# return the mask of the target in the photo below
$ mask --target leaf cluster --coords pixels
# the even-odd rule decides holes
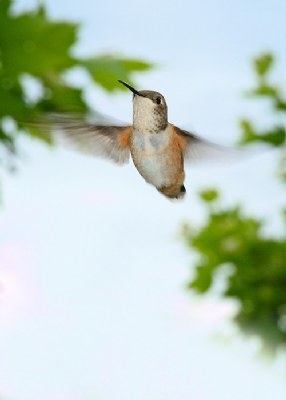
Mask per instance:
[[[226,287],[223,293],[223,297],[235,299],[239,303],[239,308],[234,318],[241,331],[260,338],[265,347],[275,350],[285,348],[286,340],[286,228],[282,236],[271,236],[264,233],[268,222],[246,215],[241,206],[225,208],[219,204],[219,194],[214,188],[200,192],[201,198],[208,210],[207,222],[197,230],[191,229],[190,225],[185,224],[183,230],[183,239],[198,255],[194,276],[190,281],[188,287],[202,294],[208,292],[212,289],[217,272],[224,266],[231,266],[232,273],[226,277]],[[273,111],[273,115],[280,119],[282,113],[286,113],[285,101],[281,86],[270,84],[269,77],[274,64],[274,57],[267,53],[255,59],[253,64],[256,80],[256,87],[247,93],[258,99],[268,99]],[[285,180],[286,172],[285,137],[286,127],[281,122],[260,132],[249,119],[244,118],[240,122],[242,132],[240,142],[244,145],[248,145],[253,142],[263,142],[270,146],[281,149],[282,156],[278,162],[279,176]],[[281,224],[286,227],[286,215],[285,210],[281,210]]]
[[[51,138],[40,130],[26,123],[48,112],[75,112],[84,114],[90,111],[91,105],[86,101],[84,89],[71,83],[67,78],[68,72],[78,69],[85,72],[91,80],[91,84],[95,84],[110,92],[117,90],[126,90],[123,85],[117,84],[117,79],[123,79],[132,84],[132,77],[134,73],[148,70],[151,66],[150,64],[139,60],[113,55],[98,55],[87,57],[76,57],[74,53],[74,46],[78,43],[79,25],[71,22],[51,20],[47,14],[43,5],[31,11],[15,14],[12,0],[0,0],[0,158],[4,151],[11,155],[16,154],[18,134],[33,136],[47,143],[51,143]],[[31,92],[35,92],[32,97]]]

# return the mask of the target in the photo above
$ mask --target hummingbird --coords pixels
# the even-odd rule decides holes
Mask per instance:
[[[185,162],[198,160],[207,156],[219,155],[224,148],[208,141],[188,131],[182,129],[168,122],[168,107],[164,97],[160,92],[149,90],[137,90],[124,81],[118,80],[133,93],[133,124],[127,125],[95,124],[81,121],[68,116],[64,117],[56,116],[53,120],[55,129],[62,133],[81,150],[98,156],[102,156],[118,164],[127,164],[131,155],[135,167],[146,182],[152,185],[162,194],[170,199],[181,199],[186,195],[186,189],[184,184],[185,178],[185,171],[184,166]]]

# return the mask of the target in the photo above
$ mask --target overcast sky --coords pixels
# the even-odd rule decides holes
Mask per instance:
[[[272,177],[276,154],[266,152],[246,162],[228,166],[206,167],[187,170],[186,186],[188,194],[184,202],[172,203],[161,196],[140,177],[132,164],[120,168],[100,159],[93,159],[61,149],[50,150],[36,142],[25,140],[22,144],[23,159],[17,175],[4,177],[5,204],[1,211],[0,252],[0,395],[9,400],[82,400],[87,399],[110,400],[243,400],[248,399],[285,400],[285,364],[281,361],[271,366],[255,358],[256,342],[244,341],[226,321],[236,305],[211,298],[200,301],[185,291],[185,285],[191,273],[193,255],[184,248],[178,237],[179,225],[187,219],[195,225],[204,221],[204,211],[197,199],[196,190],[208,186],[219,186],[223,192],[225,205],[243,201],[249,213],[271,217],[270,231],[281,230],[276,212],[285,202],[285,194]],[[254,83],[249,60],[262,51],[270,49],[279,55],[276,78],[285,81],[285,25],[286,1],[179,1],[168,4],[165,0],[136,2],[132,0],[95,2],[83,0],[77,2],[48,0],[46,4],[51,16],[82,22],[78,53],[116,52],[149,60],[157,64],[157,70],[137,77],[138,88],[159,90],[168,101],[170,121],[192,129],[206,138],[220,143],[233,144],[238,138],[237,119],[242,116],[253,116],[262,126],[272,118],[266,106],[257,107],[242,97],[242,92]],[[101,89],[93,88],[87,92],[96,109],[125,121],[131,121],[132,109],[131,94],[106,95]],[[36,1],[17,1],[18,11],[33,6]]]

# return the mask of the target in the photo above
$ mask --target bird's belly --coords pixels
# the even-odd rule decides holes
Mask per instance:
[[[151,136],[143,135],[134,138],[131,144],[131,153],[135,166],[144,179],[151,184],[158,188],[171,185],[176,181],[181,170],[182,170],[181,155],[175,154],[168,137],[163,134],[154,134]]]
[[[135,165],[137,169],[147,182],[153,185],[158,188],[164,186],[168,186],[172,180],[170,176],[170,172],[165,162],[161,158],[156,155],[151,156],[147,156],[141,155],[142,156],[133,159]]]

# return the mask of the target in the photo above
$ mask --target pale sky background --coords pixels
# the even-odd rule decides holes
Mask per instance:
[[[282,359],[270,365],[256,358],[257,342],[243,340],[226,320],[236,305],[219,301],[216,297],[200,300],[185,291],[185,285],[191,273],[193,256],[177,238],[181,222],[189,219],[195,226],[204,220],[204,211],[197,199],[196,190],[208,186],[219,186],[224,194],[225,205],[243,201],[251,214],[272,218],[268,229],[279,232],[281,228],[276,212],[285,202],[285,192],[272,177],[276,154],[267,152],[244,163],[216,167],[210,166],[187,170],[186,188],[189,194],[184,202],[172,203],[161,196],[139,176],[132,164],[119,168],[103,160],[89,158],[61,149],[50,150],[36,142],[25,140],[22,144],[22,160],[17,176],[4,176],[5,203],[0,215],[0,395],[9,400],[147,400],[244,400],[249,399],[284,400],[286,391],[286,365]],[[238,138],[237,118],[241,116],[253,116],[262,127],[272,118],[266,105],[256,106],[242,97],[242,91],[254,83],[249,60],[262,51],[270,49],[279,56],[276,75],[278,82],[285,81],[285,26],[286,4],[284,0],[226,1],[177,1],[170,4],[164,0],[135,2],[131,0],[95,2],[83,0],[77,2],[50,0],[45,2],[52,17],[82,22],[80,42],[77,51],[82,54],[114,51],[152,61],[158,64],[158,69],[137,78],[138,88],[159,90],[168,101],[170,121],[191,128],[208,139],[226,144],[233,144]],[[130,121],[132,112],[131,95],[121,93],[111,97],[96,87],[87,92],[96,109],[125,121]],[[36,4],[36,1],[18,1],[17,9],[21,10]]]

